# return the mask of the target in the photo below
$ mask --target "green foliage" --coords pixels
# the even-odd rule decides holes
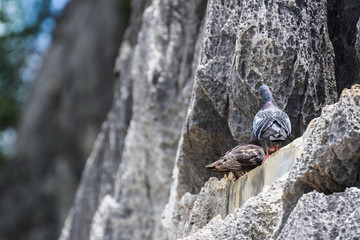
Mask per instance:
[[[2,131],[9,127],[13,127],[17,122],[19,113],[19,105],[15,97],[7,93],[4,97],[3,94],[0,98],[0,131]]]
[[[43,31],[43,24],[46,19],[52,17],[51,8],[51,0],[0,0],[0,132],[8,128],[12,128],[16,127],[19,117],[20,107],[24,85],[23,78],[23,73],[26,66],[27,58],[36,51],[35,44],[37,35]],[[0,167],[5,155],[0,151]]]
[[[0,168],[1,170],[3,166],[5,161],[6,157],[4,153],[0,151]]]
[[[131,6],[131,0],[123,0],[124,5],[128,7],[130,10]]]
[[[8,127],[13,127],[16,125],[19,113],[19,103],[17,98],[17,94],[20,87],[22,83],[21,79],[20,70],[24,63],[25,56],[23,56],[25,51],[24,47],[22,43],[22,39],[14,38],[10,38],[4,37],[0,39],[0,131],[2,131]],[[15,49],[17,45],[19,48]]]

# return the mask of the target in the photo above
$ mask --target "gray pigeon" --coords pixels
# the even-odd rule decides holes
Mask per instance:
[[[291,123],[289,118],[286,113],[279,109],[273,98],[270,90],[268,86],[264,85],[259,88],[261,95],[261,108],[259,112],[255,116],[253,122],[253,132],[258,139],[265,138],[263,139],[268,139],[271,141],[282,141],[286,139],[291,133]]]

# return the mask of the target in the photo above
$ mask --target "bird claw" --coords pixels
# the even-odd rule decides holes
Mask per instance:
[[[269,150],[272,152],[275,152],[279,150],[279,144],[278,144]],[[268,146],[268,148],[269,148],[269,147]]]
[[[263,160],[262,163],[262,165],[269,156],[271,152],[272,153],[273,153],[279,150],[279,144],[278,144],[272,148],[268,147],[267,146],[267,151],[266,156]]]
[[[262,165],[269,156],[269,152],[270,148],[268,146],[267,148],[266,157],[263,159],[262,163]]]

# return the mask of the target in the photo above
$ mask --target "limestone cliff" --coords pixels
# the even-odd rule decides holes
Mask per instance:
[[[63,229],[61,239],[176,239],[180,238],[199,239],[287,238],[293,234],[313,236],[349,236],[348,228],[360,229],[353,223],[359,215],[348,215],[355,205],[348,205],[358,196],[359,166],[359,86],[344,92],[338,104],[338,86],[350,86],[359,81],[356,77],[345,82],[336,77],[347,71],[359,71],[358,58],[351,67],[338,62],[336,52],[338,48],[329,32],[349,40],[349,51],[344,52],[344,56],[356,54],[356,24],[360,7],[356,0],[345,2],[341,9],[334,7],[334,2],[305,0],[244,1],[198,0],[194,1],[178,0],[134,0],[132,20],[118,57],[117,68],[120,73],[115,94],[113,106],[99,136],[93,152],[87,163],[74,205]],[[230,177],[219,180],[209,177],[222,175],[207,172],[204,167],[237,143],[247,141],[251,128],[251,124],[259,103],[256,89],[263,83],[269,85],[279,106],[289,114],[293,128],[293,134],[287,143],[305,134],[286,148],[296,149],[282,156],[293,159],[293,164],[269,178],[262,174],[277,167],[274,160],[251,173],[265,178],[260,187],[252,182],[249,174],[250,199],[240,197],[237,184]],[[337,206],[346,206],[346,211],[340,211],[339,223],[346,219],[347,229],[320,235],[328,229],[333,230],[335,226],[325,223],[323,219],[335,216],[334,212],[321,212],[322,217],[308,221],[322,221],[324,228],[317,231],[300,222],[305,221],[302,208],[318,216],[316,205],[337,211]],[[329,18],[348,10],[356,20],[348,32],[328,28],[339,26],[329,22]],[[300,228],[289,228],[295,222]],[[308,124],[322,113],[321,117]],[[342,201],[345,197],[351,200]]]
[[[303,136],[268,159],[266,163],[235,182],[229,179],[212,180],[211,196],[221,195],[218,199],[228,200],[215,203],[206,203],[207,196],[204,192],[210,187],[206,184],[196,199],[194,206],[187,220],[185,231],[186,239],[304,239],[347,239],[360,235],[360,216],[357,207],[360,201],[360,93],[360,85],[356,85],[351,89],[343,92],[338,103],[325,107],[320,117],[313,120]],[[270,184],[268,173],[278,175],[278,179]],[[215,210],[223,204],[228,207],[226,213]],[[247,199],[244,190],[253,191]],[[197,201],[203,203],[201,209],[196,205]],[[236,194],[241,195],[235,202],[230,200],[236,199]],[[224,181],[228,182],[227,187],[223,187]],[[198,218],[203,214],[208,218]],[[276,169],[270,167],[275,163]],[[259,192],[253,192],[257,187]],[[210,213],[207,209],[214,209]]]

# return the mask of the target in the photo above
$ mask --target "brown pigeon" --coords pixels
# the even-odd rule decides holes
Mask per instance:
[[[264,151],[261,146],[259,141],[253,133],[252,134],[250,140],[247,144],[239,145],[225,153],[225,155],[218,160],[213,163],[206,166],[207,171],[224,172],[233,172],[236,178],[255,168],[261,164],[266,155]]]

